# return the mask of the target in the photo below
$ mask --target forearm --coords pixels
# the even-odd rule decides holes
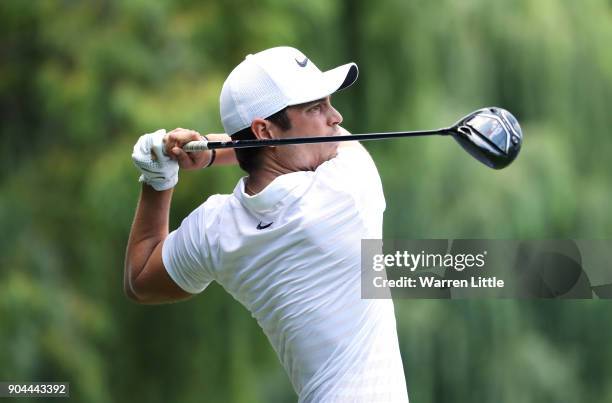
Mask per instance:
[[[218,149],[216,152],[216,157],[213,166],[227,165],[235,165],[238,163],[234,149]]]
[[[164,240],[169,232],[169,213],[173,189],[169,189],[164,191],[155,191],[152,187],[143,184],[128,242],[126,254],[124,274],[124,287],[127,294],[133,295],[133,284],[135,280],[144,268],[148,260],[153,253],[158,244]]]
[[[216,149],[216,155],[215,160],[213,166],[228,165],[235,165],[238,163],[234,149]],[[230,141],[232,140],[230,136],[224,133],[220,134],[209,134],[205,137],[210,141]]]

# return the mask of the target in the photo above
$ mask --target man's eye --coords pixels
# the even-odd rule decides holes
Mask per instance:
[[[321,105],[319,104],[315,105],[311,108],[311,111],[319,111],[321,109]]]

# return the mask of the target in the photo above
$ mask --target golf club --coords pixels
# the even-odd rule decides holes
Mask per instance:
[[[390,138],[436,135],[450,135],[471,155],[479,161],[493,169],[501,169],[509,165],[517,156],[521,148],[523,136],[522,131],[517,120],[511,113],[504,109],[496,107],[489,107],[480,109],[462,118],[451,127],[432,130],[401,132],[392,132],[357,134],[344,136],[308,137],[258,140],[238,140],[221,142],[193,141],[186,144],[182,149],[188,152],[193,152],[211,149],[256,147],[328,142],[348,141],[357,140],[376,140]]]

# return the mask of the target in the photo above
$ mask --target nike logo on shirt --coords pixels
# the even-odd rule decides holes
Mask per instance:
[[[308,59],[307,57],[302,61],[301,62],[297,59],[295,59],[296,63],[301,67],[305,67],[307,65]]]
[[[273,222],[267,223],[269,224],[262,225],[262,224],[261,220],[260,222],[257,226],[256,229],[261,230],[265,229],[269,227],[273,224]]]

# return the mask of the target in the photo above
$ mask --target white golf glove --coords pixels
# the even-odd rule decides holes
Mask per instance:
[[[178,181],[178,177],[179,165],[177,161],[169,158],[163,151],[164,147],[163,143],[163,139],[166,134],[166,129],[160,129],[155,132],[142,135],[134,146],[132,156],[133,162],[142,174],[138,180],[151,186],[157,191],[167,190],[175,186]]]

